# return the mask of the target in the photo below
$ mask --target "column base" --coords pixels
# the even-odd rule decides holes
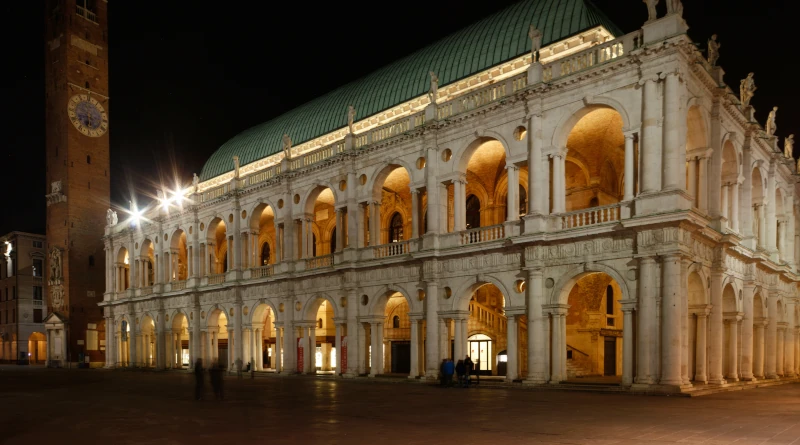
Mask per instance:
[[[707,376],[703,375],[696,375],[694,378],[694,382],[703,384],[707,384],[708,382],[708,380]]]
[[[523,216],[523,234],[532,234],[544,232],[546,231],[547,216],[540,214],[531,214]]]
[[[727,385],[727,381],[725,379],[721,378],[712,378],[707,381],[708,384],[721,385]]]
[[[738,376],[728,376],[727,378],[726,376],[726,381],[730,383],[737,382],[740,380]]]
[[[527,378],[523,380],[522,381],[522,385],[525,386],[533,386],[544,385],[548,383],[548,381],[543,377],[533,377],[531,378]]]

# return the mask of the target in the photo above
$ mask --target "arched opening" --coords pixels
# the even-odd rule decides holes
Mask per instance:
[[[250,267],[262,267],[277,263],[281,260],[278,256],[278,252],[282,250],[277,244],[282,241],[278,234],[279,228],[276,227],[275,216],[272,206],[265,203],[261,203],[254,209],[250,218],[250,228],[252,233],[245,238],[247,242],[245,243],[248,247],[248,252],[252,252],[252,258],[248,260]]]
[[[181,281],[188,279],[188,261],[189,257],[188,253],[186,232],[178,228],[172,235],[170,242],[170,247],[165,259],[168,265],[168,281]]]
[[[467,230],[481,227],[481,203],[477,196],[470,194],[466,200],[466,228]]]
[[[786,251],[785,249],[787,232],[786,232],[788,217],[784,203],[784,194],[780,188],[776,188],[774,197],[775,205],[775,227],[773,227],[775,235],[775,246],[778,250],[779,258],[784,261],[787,259]],[[792,238],[795,234],[791,234]]]
[[[464,359],[468,355],[473,363],[473,373],[488,376],[509,376],[509,365],[507,355],[501,356],[499,352],[508,349],[509,324],[505,312],[505,297],[502,292],[495,284],[485,282],[474,289],[469,301],[469,317],[463,321],[453,320],[453,332],[455,339],[454,343],[451,347],[450,355],[455,361]],[[524,354],[528,348],[522,343],[526,343],[527,322],[521,321],[514,324],[519,346],[517,353],[519,357],[518,366],[527,363]],[[463,342],[465,350],[459,352],[459,342]],[[511,375],[519,375],[517,370],[512,370]]]
[[[279,342],[274,324],[276,320],[276,315],[270,306],[262,303],[253,310],[252,321],[253,337],[256,341],[246,353],[246,357],[250,355],[251,366],[255,366],[255,371],[261,371],[268,369],[280,370],[279,365],[282,361],[282,346]]]
[[[461,167],[466,174],[465,181],[456,181],[448,186],[448,194],[453,200],[453,212],[448,218],[448,227],[458,231],[498,225],[507,220],[519,220],[519,197],[520,175],[527,175],[527,167],[506,166],[506,151],[502,143],[496,139],[484,137],[475,141],[466,149],[461,162]],[[509,212],[508,205],[515,207]]]
[[[225,369],[233,365],[233,361],[230,356],[229,345],[228,316],[224,310],[219,309],[215,309],[210,312],[208,317],[207,336],[206,340],[208,359],[212,367],[216,366]]]
[[[559,201],[557,188],[553,188],[552,211],[556,213],[576,211],[592,207],[616,204],[622,200],[622,190],[625,152],[624,145],[623,120],[619,113],[609,108],[596,108],[580,118],[570,132],[567,141],[567,153],[565,161],[555,158],[553,162],[565,162],[563,171],[564,191],[565,195],[563,207]],[[554,172],[558,172],[561,167],[555,166]]]
[[[766,245],[766,183],[761,173],[760,167],[754,167],[751,173],[752,177],[751,186],[751,207],[753,225],[752,230],[757,242],[757,248],[764,249]]]
[[[765,306],[765,301],[760,292],[754,294],[753,307],[753,322],[754,326],[753,349],[753,375],[757,378],[763,379],[765,375],[764,371],[765,355],[765,329],[769,321],[766,315]]]
[[[117,325],[115,331],[115,339],[117,347],[117,353],[116,364],[120,367],[128,367],[132,365],[130,358],[130,348],[131,342],[137,340],[131,338],[131,332],[130,323],[126,318],[122,318]]]
[[[220,218],[216,218],[211,221],[208,228],[205,248],[208,265],[207,268],[209,275],[223,274],[232,268],[229,263],[230,259],[227,254],[229,242],[227,235],[227,228],[225,222]]]
[[[156,268],[155,257],[154,243],[148,239],[144,239],[140,253],[140,263],[139,267],[140,281],[142,287],[147,287],[152,286],[155,282],[155,272]]]
[[[28,351],[29,355],[28,359],[30,364],[44,364],[47,356],[47,347],[46,336],[40,332],[32,332],[28,339]]]
[[[116,271],[117,269],[116,279],[117,287],[116,292],[122,292],[130,288],[131,285],[130,280],[130,259],[128,251],[125,247],[121,247],[118,252],[117,256]]]
[[[167,368],[175,368],[179,369],[191,367],[189,349],[189,329],[187,317],[182,312],[177,312],[173,317],[171,321],[171,329],[166,334]]]
[[[701,110],[698,106],[692,106],[687,113],[687,129],[685,149],[686,161],[686,190],[693,198],[693,207],[700,209],[702,213],[707,211],[708,188],[707,187],[708,169],[710,154],[705,122]]]
[[[392,164],[388,166],[381,171],[376,178],[373,193],[373,200],[379,202],[373,209],[373,214],[369,218],[376,217],[374,211],[379,211],[380,235],[375,244],[384,244],[401,242],[411,238],[412,232],[412,209],[414,204],[412,198],[409,173],[404,167]]]
[[[739,167],[738,158],[734,147],[729,139],[723,146],[722,177],[722,186],[720,204],[721,215],[725,218],[727,228],[734,232],[739,232]]]
[[[383,342],[384,346],[383,357],[383,368],[380,373],[409,374],[411,370],[411,321],[409,317],[409,304],[402,294],[395,292],[389,296],[385,304],[384,315],[385,319],[384,323]]]
[[[708,359],[707,355],[708,317],[710,310],[706,289],[700,276],[696,271],[689,274],[687,283],[689,312],[688,337],[689,350],[688,363],[688,372],[691,379],[699,383],[708,383]]]
[[[336,247],[331,245],[331,235],[334,235],[333,230],[336,226],[335,197],[334,193],[330,188],[319,186],[309,195],[306,206],[306,212],[312,216],[311,226],[304,221],[301,232],[301,247],[306,249],[303,256],[305,258],[330,255],[335,252],[331,251],[331,247]],[[306,240],[304,243],[302,239]]]
[[[738,368],[739,355],[738,340],[739,342],[738,328],[741,317],[737,309],[736,297],[736,293],[732,285],[728,283],[723,290],[722,300],[724,323],[724,340],[723,361],[723,368],[726,379],[730,381],[739,381]]]
[[[623,315],[620,303],[622,292],[617,282],[610,275],[600,272],[591,272],[580,277],[569,291],[568,302],[569,307],[566,317],[566,379],[599,379],[608,383],[621,382],[623,362],[622,363]]]
[[[303,351],[302,362],[303,368],[298,371],[308,374],[321,373],[334,373],[336,366],[336,356],[335,343],[336,328],[334,323],[335,311],[334,305],[326,299],[320,297],[311,302],[306,311],[306,327],[302,328],[304,340],[302,344]]]
[[[141,322],[141,328],[137,339],[138,345],[137,350],[139,354],[139,360],[142,366],[147,367],[155,367],[157,354],[156,347],[157,347],[155,325],[154,320],[148,315],[144,315]]]

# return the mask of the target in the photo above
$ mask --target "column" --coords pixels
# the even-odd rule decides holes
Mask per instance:
[[[218,345],[219,337],[219,328],[215,328],[211,331],[212,337],[212,344],[210,354],[212,360],[219,360],[219,343]],[[229,345],[229,350],[231,349],[231,345]]]
[[[419,324],[417,318],[409,319],[411,324],[410,331],[410,347],[411,351],[410,364],[410,369],[409,378],[416,378],[419,374]]]
[[[283,330],[281,324],[275,322],[274,325],[276,333],[276,340],[275,347],[272,359],[270,365],[274,368],[276,373],[280,373],[283,369],[282,362],[282,339],[283,341],[282,334]]]
[[[438,343],[439,339],[438,332],[438,283],[430,280],[426,285],[425,305],[426,315],[425,363],[426,369],[425,375],[429,379],[438,379],[439,373],[439,362],[440,360],[438,348]]]
[[[315,324],[307,328],[307,341],[304,353],[305,359],[304,367],[307,374],[316,374],[316,333]]]
[[[247,363],[252,361],[252,329],[242,328],[242,344],[243,348],[242,359],[242,370],[246,369]]]
[[[705,310],[697,314],[695,365],[695,373],[694,378],[695,382],[707,383],[708,379],[707,372],[707,348],[706,344],[707,330],[708,310]]]
[[[795,349],[795,338],[794,329],[790,326],[785,329],[784,352],[784,375],[787,377],[795,377],[794,355]],[[792,304],[789,308],[793,308]]]
[[[458,232],[466,230],[466,194],[465,190],[466,180],[460,178],[453,181],[454,191],[454,232]]]
[[[370,233],[369,231],[370,245],[373,246],[377,246],[381,244],[381,232],[380,209],[381,205],[379,201],[374,201],[370,203]]]
[[[745,310],[743,314],[741,329],[741,379],[747,381],[753,380],[753,370],[754,322],[753,315],[754,293],[754,283],[750,282],[745,282],[743,289],[743,303]]]
[[[758,235],[757,246],[761,248],[766,249],[767,245],[767,224],[766,211],[766,207],[763,203],[756,205],[758,214]]]
[[[551,350],[552,358],[552,371],[550,381],[551,384],[557,384],[566,379],[565,359],[566,353],[566,342],[565,335],[566,325],[565,323],[566,309],[561,308],[551,309],[552,323]]]
[[[233,359],[234,369],[237,361],[242,360],[244,351],[243,346],[243,331],[242,303],[236,302],[234,305],[234,312],[233,317],[234,321],[233,332],[234,335],[233,340]],[[231,348],[229,345],[229,351]]]
[[[336,252],[340,252],[344,247],[344,235],[346,228],[344,224],[344,216],[343,216],[345,209],[343,208],[336,208],[336,234],[335,238],[336,246]]]
[[[707,154],[700,157],[698,161],[698,171],[699,187],[697,201],[699,211],[703,214],[708,214],[708,173],[709,175],[708,166],[708,160],[709,156]],[[723,200],[723,206],[727,206],[727,200]],[[685,145],[681,144],[681,149],[683,149]]]
[[[777,334],[776,361],[777,375],[781,377],[785,376],[784,371],[785,358],[784,355],[785,331],[786,328],[780,325],[777,330]]]
[[[461,343],[462,331],[462,326],[461,319],[453,319],[454,327],[454,347],[453,351],[454,357],[454,361],[458,362],[456,361],[464,358],[464,344]]]
[[[553,213],[561,213],[565,212],[565,169],[564,171],[566,154],[560,152],[553,155],[553,176],[552,181],[554,185],[553,194]]]
[[[526,295],[527,299],[528,339],[528,375],[525,383],[532,384],[542,384],[547,382],[547,350],[546,337],[549,330],[549,320],[542,307],[544,303],[543,274],[541,269],[529,269],[527,278]]]
[[[681,370],[681,349],[680,318],[681,312],[680,308],[681,300],[681,260],[678,254],[667,254],[663,261],[662,302],[661,318],[662,322],[661,357],[661,384],[670,385],[682,385]]]
[[[655,384],[654,371],[651,367],[654,356],[656,341],[656,311],[655,282],[657,267],[654,257],[644,257],[639,259],[639,271],[638,290],[639,302],[637,342],[637,371],[635,380],[637,384]]]
[[[528,154],[528,196],[529,202],[528,209],[528,213],[541,215],[549,213],[549,209],[546,203],[546,197],[548,194],[549,184],[549,180],[546,175],[547,170],[545,157],[543,158],[541,136],[542,128],[542,119],[541,115],[531,115],[529,121],[529,131],[527,132],[529,145]]]
[[[661,129],[659,124],[660,116],[660,99],[658,95],[656,82],[657,78],[653,77],[641,81],[643,85],[642,100],[643,104],[641,130],[642,137],[640,143],[640,155],[642,159],[642,169],[640,177],[642,178],[642,194],[657,192],[661,189],[661,176],[660,171],[662,162],[661,157]]]
[[[761,319],[755,321],[754,360],[754,368],[753,372],[755,377],[763,379],[765,375],[764,371],[765,349],[765,320]]]
[[[726,377],[728,381],[732,381],[734,382],[739,380],[738,361],[739,363],[738,324],[741,319],[741,315],[734,315],[736,316],[728,317],[725,321],[729,333],[728,352],[728,372]]]
[[[301,253],[300,258],[310,258],[313,251],[310,246],[307,235],[309,228],[310,223],[309,219],[305,218],[301,218],[301,237],[300,235],[301,243],[300,247]]]
[[[440,226],[441,215],[440,217],[442,203],[440,202],[439,189],[439,183],[436,176],[435,161],[439,155],[438,151],[434,146],[427,149],[427,157],[428,161],[425,168],[427,197],[427,210],[426,215],[427,229],[427,233],[438,234],[442,229]]]
[[[378,358],[378,371],[381,375],[385,373],[384,360],[385,355],[384,346],[384,326],[382,321],[377,324],[378,349],[376,357]]]
[[[699,207],[698,202],[697,174],[697,161],[696,156],[692,155],[687,156],[688,170],[688,181],[687,190],[688,194],[692,196],[692,202],[694,207]]]
[[[357,296],[358,294],[357,290],[352,288],[347,290],[347,301],[346,310],[347,326],[346,331],[347,353],[347,364],[346,369],[341,370],[349,377],[353,377],[357,376],[359,363],[358,357],[359,347],[358,348],[360,328],[357,320],[358,306]]]
[[[731,205],[730,226],[732,231],[736,233],[740,233],[739,220],[739,184],[738,180],[731,185]]]
[[[721,215],[729,221],[727,223],[730,228],[730,220],[728,212],[729,206],[729,199],[728,192],[731,184],[723,184],[721,196],[721,201],[720,205],[721,209]]]
[[[625,154],[624,177],[624,194],[623,201],[631,201],[634,197],[634,179],[635,175],[634,170],[634,133],[625,133]]]
[[[718,384],[724,383],[722,358],[724,345],[723,334],[722,289],[723,271],[717,267],[713,267],[711,273],[710,295],[711,299],[711,310],[709,319],[710,327],[708,338],[709,374],[709,383]]]
[[[164,354],[165,358],[164,367],[167,369],[173,369],[175,366],[175,361],[176,348],[174,336],[171,330],[162,334],[165,338],[164,345],[165,343]]]
[[[412,221],[412,233],[411,238],[415,239],[419,238],[420,234],[419,203],[419,191],[416,189],[411,189],[411,199]]]
[[[378,323],[373,321],[374,322],[370,322],[370,356],[369,358],[370,368],[369,377],[375,377],[379,372],[379,366],[381,353],[379,347],[378,338]]]
[[[749,239],[756,235],[753,231],[753,214],[751,206],[752,204],[752,169],[749,167],[744,170],[742,185],[739,202],[742,212],[740,216],[741,220],[740,222],[742,230],[741,232],[744,237]],[[752,156],[750,146],[750,140],[748,136],[745,142],[742,152],[743,165],[752,166]],[[749,247],[753,248],[756,246],[745,243]]]
[[[627,387],[631,386],[633,382],[633,362],[634,358],[633,329],[633,313],[635,309],[634,305],[630,304],[631,305],[623,305],[623,354],[622,363],[623,367],[622,372],[622,386]]]
[[[519,167],[512,164],[506,166],[507,176],[507,216],[506,221],[515,221],[519,220]]]
[[[336,360],[333,365],[335,369],[335,375],[340,375],[344,372],[341,365],[342,361],[342,350],[341,346],[342,326],[342,322],[337,322],[335,325],[335,334],[334,345],[336,353]]]
[[[517,337],[518,333],[516,315],[513,314],[507,317],[507,366],[506,382],[512,382],[518,378],[518,356]]]
[[[769,379],[777,378],[777,330],[777,321],[779,316],[777,310],[777,297],[767,296],[768,314],[768,322],[765,334],[765,377]]]
[[[767,188],[766,195],[767,199],[766,218],[766,242],[764,245],[767,250],[771,255],[777,252],[776,213],[776,196],[775,192],[776,188],[776,179],[775,164],[773,161],[770,165],[769,172],[767,178]]]
[[[680,127],[681,126],[679,80],[677,73],[666,73],[663,96],[664,104],[664,110],[662,134],[663,139],[662,160],[662,190],[670,190],[683,189],[683,176],[681,172],[686,164],[682,161],[685,148],[680,139],[681,134]]]

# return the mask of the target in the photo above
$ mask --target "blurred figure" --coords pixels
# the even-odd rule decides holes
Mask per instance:
[[[455,369],[457,377],[457,384],[459,387],[463,387],[465,385],[465,381],[464,377],[466,368],[463,360],[459,360],[456,364]]]
[[[471,376],[474,370],[474,364],[471,359],[469,355],[467,355],[464,361],[465,369],[465,377],[464,386],[467,387],[470,385],[471,381]]]
[[[202,359],[198,358],[195,364],[194,371],[196,383],[195,388],[195,397],[198,401],[203,399],[204,387],[204,371],[202,361]]]
[[[237,358],[235,361],[235,366],[238,379],[242,379],[242,374],[243,362],[241,358]]]
[[[210,378],[216,401],[217,400],[221,400],[224,398],[223,389],[223,376],[224,370],[220,363],[215,360],[212,365],[209,369]]]

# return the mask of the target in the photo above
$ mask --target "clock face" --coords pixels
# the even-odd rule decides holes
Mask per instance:
[[[94,137],[102,136],[108,130],[108,117],[102,105],[95,99],[83,94],[71,96],[68,105],[68,115],[70,120],[78,131],[87,136]]]

